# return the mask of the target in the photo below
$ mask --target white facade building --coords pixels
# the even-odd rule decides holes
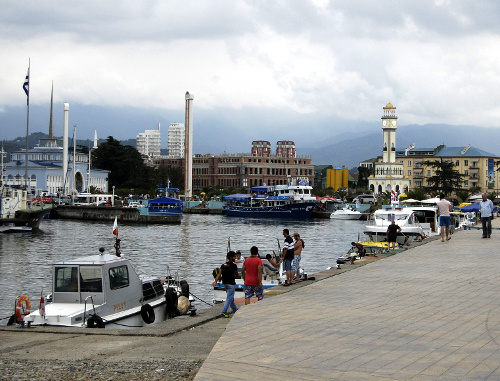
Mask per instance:
[[[397,193],[405,192],[409,186],[409,181],[408,177],[404,175],[404,162],[400,159],[396,159],[396,137],[397,123],[396,108],[390,102],[383,108],[384,112],[382,117],[383,141],[383,150],[382,161],[374,163],[374,170],[375,174],[369,177],[369,188],[371,192],[380,194],[384,192],[393,190]]]
[[[147,130],[143,133],[139,133],[136,138],[136,143],[137,149],[141,154],[149,156],[151,158],[155,158],[160,156],[161,152],[161,144],[160,123],[158,123],[158,129],[154,130]]]
[[[184,123],[171,123],[169,127],[168,136],[168,147],[169,153],[168,158],[183,158],[185,149],[185,127]]]

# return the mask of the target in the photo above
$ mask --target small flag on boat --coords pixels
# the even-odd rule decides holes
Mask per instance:
[[[45,319],[45,300],[43,294],[43,288],[42,288],[40,300],[39,309],[40,316],[44,319]]]
[[[29,100],[29,67],[27,73],[25,80],[23,84],[23,88]]]
[[[118,239],[118,231],[117,218],[116,216],[114,221],[113,228],[113,235],[115,235]]]

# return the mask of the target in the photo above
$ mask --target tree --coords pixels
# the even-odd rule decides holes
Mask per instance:
[[[446,161],[441,158],[438,162],[438,160],[434,161],[430,160],[422,162],[423,165],[434,169],[435,175],[431,176],[426,179],[429,185],[425,187],[426,191],[436,194],[442,193],[449,196],[454,191],[458,191],[462,189],[463,178],[466,176],[454,169],[454,165],[451,161]]]
[[[423,200],[427,198],[427,196],[425,190],[422,188],[418,188],[411,191],[406,192],[407,195],[407,199]]]
[[[119,140],[115,140],[112,136],[109,136],[106,141],[100,144],[99,147],[92,152],[92,163],[94,167],[101,169],[105,169],[110,171],[108,183],[112,186],[119,188],[142,188],[148,185],[148,175],[149,171],[144,163],[140,153],[133,147],[129,145],[123,146]]]
[[[358,179],[357,186],[361,188],[367,188],[368,186],[368,179],[371,174],[372,170],[364,166],[360,166],[357,168],[358,172]]]

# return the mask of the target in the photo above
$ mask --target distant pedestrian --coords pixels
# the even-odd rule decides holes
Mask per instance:
[[[292,270],[295,274],[295,280],[292,282],[299,282],[301,281],[300,276],[300,266],[302,249],[304,248],[304,241],[300,238],[300,234],[298,232],[294,232],[293,237],[295,241],[294,244],[294,250],[293,248],[294,258],[292,264]]]
[[[284,285],[287,286],[291,284],[293,280],[293,271],[292,264],[294,257],[294,245],[292,237],[289,234],[289,230],[284,228],[283,232],[283,236],[285,237],[283,248],[283,267],[286,272],[286,279]]]
[[[450,240],[451,238],[449,234],[450,230],[451,219],[450,214],[452,207],[451,203],[445,199],[445,195],[441,193],[440,197],[440,201],[437,202],[437,205],[440,216],[441,242],[445,242],[445,233],[446,235],[446,241]]]
[[[391,223],[388,227],[386,234],[387,241],[389,246],[388,247],[388,251],[392,246],[392,250],[394,253],[397,240],[398,233],[402,232],[401,231],[401,229],[397,224],[396,225],[394,220],[393,219]]]
[[[238,309],[234,301],[235,287],[236,283],[234,279],[239,278],[238,271],[236,264],[234,263],[236,254],[232,251],[229,251],[226,257],[227,261],[221,266],[219,271],[212,285],[215,286],[221,277],[226,293],[226,298],[221,314],[224,317],[228,318],[229,316],[227,312],[230,306],[234,314]]]
[[[244,281],[245,305],[250,304],[251,297],[255,294],[258,300],[262,300],[264,296],[263,294],[262,275],[262,270],[263,264],[262,260],[258,256],[258,249],[256,246],[252,246],[250,252],[250,257],[246,258],[243,264],[241,274]]]
[[[493,215],[494,205],[492,201],[488,199],[486,193],[482,193],[482,200],[480,203],[480,208],[482,227],[482,238],[490,238],[492,229],[491,222]]]

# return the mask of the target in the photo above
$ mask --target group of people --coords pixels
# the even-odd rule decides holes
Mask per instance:
[[[228,311],[230,307],[234,314],[238,309],[234,301],[234,297],[236,285],[236,279],[240,279],[237,263],[242,263],[241,273],[241,277],[244,281],[244,285],[245,305],[250,304],[250,300],[254,295],[258,300],[262,300],[264,296],[262,283],[263,271],[263,266],[270,266],[263,263],[259,256],[259,252],[257,246],[252,246],[250,250],[250,257],[244,258],[239,250],[235,252],[230,250],[226,256],[226,261],[220,268],[212,284],[214,287],[221,278],[226,292],[226,299],[222,310],[221,315],[229,318]],[[304,241],[300,238],[300,234],[296,232],[291,237],[288,229],[283,229],[283,236],[285,237],[283,249],[283,254],[279,262],[269,254],[266,255],[267,262],[277,271],[282,262],[286,274],[285,286],[301,281],[300,276],[300,265],[302,250],[304,247]]]
[[[440,200],[437,204],[439,211],[440,217],[441,239],[442,243],[451,239],[450,232],[450,228],[451,220],[450,213],[452,210],[452,204],[445,199],[445,194],[440,194]],[[491,238],[491,232],[492,230],[491,221],[493,217],[494,209],[494,205],[492,201],[487,198],[487,194],[483,192],[480,204],[480,212],[482,227],[482,238]]]

